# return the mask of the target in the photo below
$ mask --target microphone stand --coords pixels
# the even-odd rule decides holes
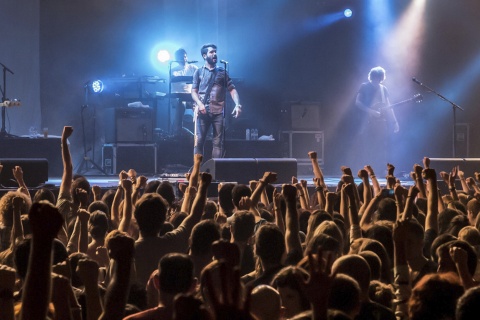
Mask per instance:
[[[425,88],[430,92],[434,93],[436,95],[441,99],[451,104],[453,113],[453,128],[452,132],[453,136],[452,148],[453,150],[453,158],[456,158],[456,110],[458,109],[462,111],[464,111],[465,110],[458,105],[445,97],[441,94],[437,92],[433,89],[424,84],[415,78],[412,78],[413,81],[419,85]]]
[[[85,95],[85,103],[81,107],[81,121],[82,125],[83,143],[84,155],[82,160],[75,170],[79,174],[85,173],[89,172],[88,164],[91,164],[95,168],[100,171],[103,175],[108,176],[108,174],[87,155],[86,138],[85,130],[84,111],[88,106],[88,89],[89,83],[84,85]],[[94,106],[93,125],[93,140],[92,153],[93,159],[95,154],[95,134],[96,110]]]
[[[6,138],[10,138],[17,137],[6,132],[5,117],[6,119],[6,106],[2,106],[2,112],[1,110],[2,120],[2,124],[0,132],[0,139]],[[0,63],[0,64],[3,68],[3,83],[2,98],[1,102],[3,103],[7,100],[6,95],[6,75],[7,71],[11,73],[12,75],[14,74],[12,70],[11,70],[6,66],[2,63]]]
[[[226,154],[226,143],[225,145],[226,137],[226,117],[227,97],[227,62],[224,60],[220,62],[224,65],[225,73],[223,87],[224,85],[224,100],[223,119],[223,127],[222,142],[222,146],[223,148],[221,157],[224,158]]]

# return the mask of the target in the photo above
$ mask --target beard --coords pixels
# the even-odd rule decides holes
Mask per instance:
[[[213,59],[215,58],[207,57],[206,59],[207,63],[211,65],[215,65],[216,63],[217,58]]]

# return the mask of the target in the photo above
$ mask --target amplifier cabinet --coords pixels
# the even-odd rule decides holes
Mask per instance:
[[[308,152],[312,151],[316,151],[319,164],[324,164],[324,131],[283,131],[280,138],[286,146],[284,156],[292,158],[296,158],[297,160],[302,161],[310,162],[308,155]]]
[[[109,174],[118,174],[123,170],[127,171],[130,169],[135,169],[140,174],[145,174],[152,175],[157,173],[157,148],[155,144],[132,144],[119,143],[115,144],[104,144],[102,151],[102,165],[104,170]]]
[[[105,110],[105,119],[107,119],[105,129],[105,142],[110,143],[131,143],[136,142],[145,143],[153,141],[153,131],[154,115],[153,108],[149,108],[143,107],[139,108],[127,107],[121,107],[119,108],[109,108]]]

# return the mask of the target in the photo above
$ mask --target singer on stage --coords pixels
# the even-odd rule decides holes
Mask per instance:
[[[358,158],[363,161],[362,166],[368,164],[374,166],[377,170],[385,168],[388,160],[387,147],[392,137],[392,133],[397,133],[400,129],[393,109],[389,107],[390,103],[388,90],[382,83],[386,77],[385,69],[381,67],[375,67],[370,70],[368,77],[369,82],[363,83],[360,88],[356,97],[355,105],[361,111],[362,117],[359,140],[359,146]]]
[[[223,155],[224,115],[226,103],[226,90],[228,90],[235,104],[232,114],[237,118],[240,114],[242,110],[238,93],[225,68],[217,67],[217,47],[213,44],[205,44],[201,49],[201,54],[206,63],[194,73],[192,89],[192,98],[195,104],[195,111],[197,115],[196,136],[194,150],[194,154],[204,154],[204,150],[205,138],[211,125],[213,129],[213,145],[212,158],[221,158]],[[220,61],[226,65],[227,61]]]

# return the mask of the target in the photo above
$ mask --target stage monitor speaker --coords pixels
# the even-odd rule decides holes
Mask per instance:
[[[147,143],[153,141],[153,125],[154,117],[152,108],[144,108],[123,107],[119,108],[110,108],[106,110],[106,118],[111,120],[106,121],[105,134],[105,141],[108,143],[129,143],[134,142]]]
[[[0,184],[4,187],[18,187],[12,171],[16,166],[20,166],[24,174],[24,180],[27,187],[37,187],[45,183],[48,179],[48,160],[43,158],[1,158],[0,162],[3,166],[2,174],[1,172],[0,177]]]
[[[244,184],[248,184],[250,180],[257,180],[261,178],[266,171],[276,172],[278,176],[276,183],[286,183],[291,181],[291,177],[297,175],[297,166],[296,159],[284,158],[213,158],[204,163],[201,168],[201,172],[209,172],[215,181],[232,181]]]

